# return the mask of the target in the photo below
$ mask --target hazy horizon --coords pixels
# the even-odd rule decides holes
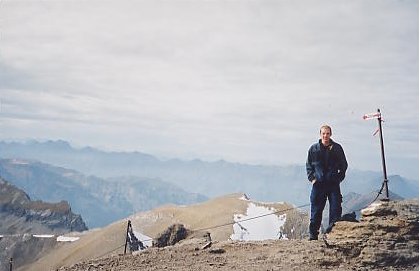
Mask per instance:
[[[28,138],[19,140],[15,139],[4,139],[0,141],[1,142],[9,143],[32,144],[32,143],[43,144],[51,142],[56,143],[62,143],[69,144],[69,146],[75,150],[82,150],[86,148],[92,148],[97,151],[101,152],[110,153],[114,152],[119,154],[124,153],[130,154],[131,153],[140,153],[146,155],[150,155],[157,159],[161,161],[168,161],[174,159],[187,162],[197,160],[207,163],[216,163],[222,161],[229,163],[253,166],[272,166],[285,167],[292,166],[290,167],[298,166],[305,167],[304,163],[271,164],[272,163],[258,162],[253,163],[251,162],[243,162],[231,160],[227,160],[222,158],[198,157],[171,157],[161,156],[151,153],[142,152],[138,150],[110,150],[92,146],[90,145],[76,145],[71,142],[61,139],[51,140],[53,139],[40,139]],[[394,175],[399,175],[411,181],[418,181],[418,176],[408,176],[402,172],[393,172],[390,174],[388,170],[388,177]],[[349,170],[373,172],[382,173],[382,166],[374,169],[364,169],[356,168],[350,165]]]
[[[418,65],[419,33],[418,0],[353,1],[339,0],[272,0],[250,1],[131,0],[79,1],[4,0],[0,4],[0,139],[62,139],[78,146],[90,146],[106,150],[126,151],[134,150],[162,157],[233,161],[242,163],[279,165],[304,164],[309,146],[318,140],[320,126],[326,122],[333,127],[333,139],[342,145],[351,167],[363,170],[382,171],[378,136],[372,136],[377,127],[377,120],[363,121],[362,116],[380,108],[383,114],[385,150],[388,172],[419,179],[419,72]]]

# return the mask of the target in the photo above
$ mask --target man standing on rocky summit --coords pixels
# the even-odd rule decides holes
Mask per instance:
[[[322,219],[322,215],[327,198],[329,202],[329,224],[331,225],[341,217],[342,209],[341,207],[342,197],[340,189],[340,183],[344,180],[346,171],[348,166],[342,146],[331,139],[332,131],[331,127],[327,125],[323,125],[320,129],[320,138],[319,142],[312,145],[309,150],[306,165],[308,179],[312,184],[312,188],[310,197],[311,207],[311,215],[309,228],[310,236],[309,240],[317,240]]]

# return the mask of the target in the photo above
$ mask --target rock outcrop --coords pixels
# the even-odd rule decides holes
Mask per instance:
[[[153,243],[153,246],[160,247],[164,247],[173,245],[186,238],[189,232],[188,231],[182,224],[174,224],[169,227],[156,238]]]
[[[0,216],[2,219],[0,226],[0,232],[3,234],[16,234],[33,233],[37,234],[52,233],[62,234],[72,231],[81,231],[88,230],[80,215],[74,214],[71,210],[70,205],[65,200],[58,203],[49,203],[41,201],[32,201],[28,195],[22,190],[0,178]]]
[[[337,223],[327,238],[327,245],[343,253],[343,256],[358,266],[382,267],[399,266],[407,266],[418,263],[419,257],[419,212],[417,199],[407,201],[393,201],[387,202],[379,201],[374,203],[367,208],[362,210],[360,223],[342,221]]]
[[[62,201],[58,203],[49,203],[41,201],[32,201],[28,195],[22,190],[0,178],[0,264],[0,271],[4,271],[9,270],[9,265],[3,264],[8,263],[10,258],[13,258],[13,267],[15,268],[32,262],[42,255],[49,252],[55,247],[59,246],[55,236],[73,231],[81,231],[88,230],[80,215],[74,214],[66,201]]]

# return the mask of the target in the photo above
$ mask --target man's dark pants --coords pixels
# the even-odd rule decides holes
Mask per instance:
[[[330,225],[336,221],[341,217],[342,211],[341,205],[342,199],[340,188],[340,184],[338,183],[330,184],[332,183],[320,183],[316,182],[312,187],[310,198],[311,206],[311,215],[310,224],[309,228],[311,237],[317,237],[318,235],[322,220],[322,214],[327,200],[328,198],[330,208],[329,211],[329,223]]]

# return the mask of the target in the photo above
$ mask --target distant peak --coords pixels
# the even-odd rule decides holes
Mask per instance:
[[[240,198],[242,200],[246,200],[246,201],[250,200],[250,199],[247,194],[244,193]]]
[[[56,146],[56,147],[71,148],[71,146],[67,141],[61,140],[49,140],[44,143],[44,144]]]
[[[60,139],[56,140],[43,140],[45,141],[32,139],[25,142],[24,141],[24,145],[31,146],[44,146],[57,148],[68,149],[72,148],[69,142]],[[15,142],[13,143],[17,143],[19,142]]]

